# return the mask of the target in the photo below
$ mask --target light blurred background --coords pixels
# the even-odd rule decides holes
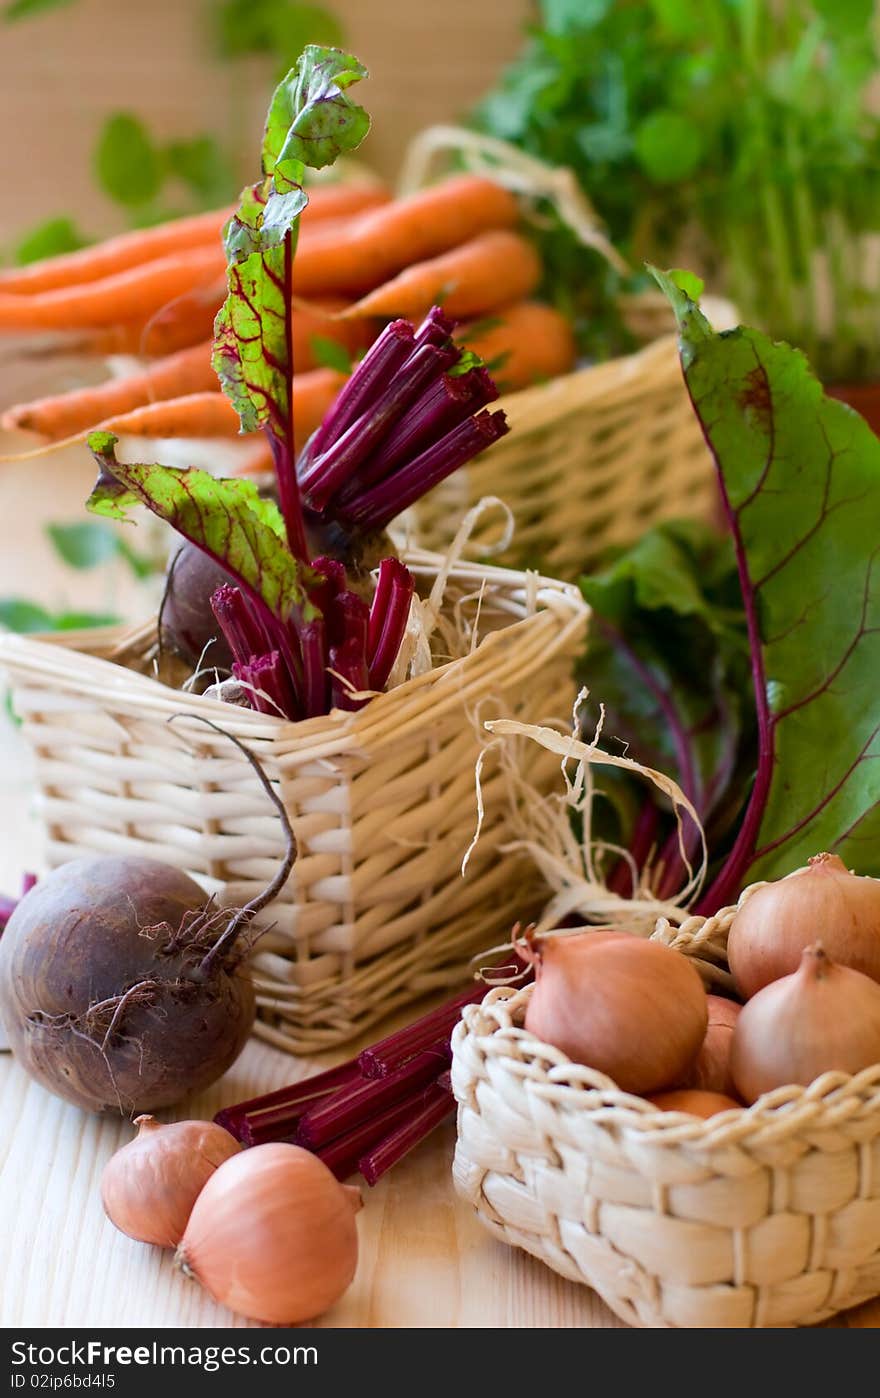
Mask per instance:
[[[268,97],[276,78],[309,40],[344,43],[366,63],[372,76],[364,95],[374,127],[361,152],[364,160],[392,181],[411,135],[428,124],[463,117],[521,47],[522,27],[533,7],[525,0],[446,0],[441,6],[417,0],[335,0],[323,7],[276,0],[0,0],[0,114],[5,137],[0,142],[0,259],[12,262],[31,239],[48,238],[45,251],[63,250],[69,233],[89,240],[175,212],[217,206],[252,176]],[[62,569],[45,536],[46,523],[82,520],[84,492],[93,471],[87,453],[76,448],[0,468],[0,537],[16,546],[0,549],[0,594],[23,593],[56,613],[71,605],[96,611],[149,608],[150,601],[131,596],[136,583],[123,559],[85,570]],[[84,367],[20,358],[12,345],[0,356],[0,403],[64,388],[66,376],[81,383]],[[23,579],[20,559],[32,560]]]

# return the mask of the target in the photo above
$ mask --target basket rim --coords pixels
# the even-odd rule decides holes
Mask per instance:
[[[42,678],[74,679],[74,667],[85,687],[97,686],[107,699],[150,705],[158,713],[178,714],[182,717],[222,715],[224,727],[243,738],[269,740],[289,750],[329,740],[335,750],[367,740],[374,728],[388,722],[388,710],[427,684],[440,684],[470,659],[501,646],[513,631],[533,623],[539,616],[554,614],[558,617],[560,644],[571,629],[585,631],[592,611],[575,584],[525,571],[459,560],[447,569],[449,581],[502,586],[510,592],[533,596],[536,609],[483,636],[473,651],[440,664],[378,695],[359,711],[333,710],[328,714],[294,721],[178,690],[152,677],[128,669],[111,658],[87,653],[89,642],[106,643],[109,638],[121,645],[155,625],[155,619],[115,628],[100,628],[45,635],[0,633],[0,666],[13,668],[29,661]],[[433,577],[448,563],[444,555],[417,548],[401,549],[400,556],[417,576]]]
[[[854,1118],[875,1120],[880,1133],[880,1062],[854,1075],[835,1070],[819,1076],[809,1086],[785,1085],[763,1095],[753,1105],[733,1108],[708,1119],[660,1109],[643,1097],[624,1091],[609,1077],[574,1061],[521,1026],[533,984],[515,990],[505,986],[492,989],[480,1003],[466,1007],[452,1037],[453,1060],[452,1075],[453,1088],[472,1076],[461,1059],[467,1048],[493,1060],[491,1078],[502,1073],[528,1096],[533,1096],[567,1117],[588,1113],[598,1124],[617,1126],[622,1132],[636,1132],[647,1144],[685,1145],[710,1151],[729,1146],[754,1145],[832,1127]],[[731,906],[702,921],[705,926],[720,923],[725,933],[736,909]],[[517,1110],[510,1092],[504,1096],[510,1110]],[[469,1106],[471,1101],[456,1090],[457,1101]],[[666,929],[665,919],[657,926],[661,935]]]

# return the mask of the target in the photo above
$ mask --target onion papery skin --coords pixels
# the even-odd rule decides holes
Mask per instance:
[[[531,949],[537,979],[526,1010],[525,1028],[578,1062],[609,1076],[623,1090],[644,1095],[681,1081],[697,1055],[708,1025],[707,998],[697,971],[684,956],[659,943],[621,932],[614,934],[601,930],[541,938]]]
[[[832,963],[819,946],[805,949],[798,971],[765,987],[744,1006],[734,1032],[731,1054],[731,1070],[738,1094],[748,1104],[775,1088],[791,1085],[808,1086],[825,1072],[838,1071],[853,1075],[880,1062],[880,985],[860,972]]]
[[[707,995],[708,1025],[705,1037],[688,1078],[687,1086],[694,1089],[730,1096],[734,1096],[735,1088],[730,1070],[730,1055],[734,1028],[743,1006],[720,996]]]
[[[725,1111],[742,1108],[742,1104],[730,1095],[695,1089],[681,1089],[651,1095],[648,1100],[655,1106],[665,1112],[680,1112],[706,1120]]]
[[[241,1316],[271,1324],[292,1325],[315,1319],[335,1303],[351,1283],[357,1267],[358,1241],[355,1215],[362,1202],[357,1188],[341,1185],[318,1157],[294,1145],[276,1143],[257,1146],[232,1157],[215,1171],[196,1201],[177,1254],[178,1263],[220,1303]]]
[[[198,1195],[218,1166],[242,1149],[241,1144],[226,1130],[212,1122],[186,1121],[163,1125],[147,1114],[137,1118],[138,1135],[111,1157],[102,1174],[101,1193],[106,1214],[120,1231],[139,1241],[167,1248],[178,1246]]]
[[[852,874],[835,854],[818,854],[804,867],[785,878],[760,887],[750,894],[733,918],[728,937],[728,961],[740,994],[747,1000],[771,982],[796,972],[804,949],[819,940],[829,957],[836,963],[870,976],[880,983],[880,880]]]

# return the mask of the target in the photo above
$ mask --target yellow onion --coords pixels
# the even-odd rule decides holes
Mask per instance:
[[[680,1112],[706,1119],[729,1110],[741,1108],[742,1104],[730,1096],[716,1092],[693,1089],[681,1089],[651,1095],[648,1100],[661,1110],[667,1112]]]
[[[142,1115],[135,1119],[138,1135],[113,1155],[101,1175],[101,1193],[105,1212],[118,1229],[132,1238],[164,1247],[176,1247],[181,1238],[198,1195],[220,1164],[241,1150],[241,1146],[229,1132],[212,1122],[194,1120],[162,1125],[150,1115]]]
[[[755,889],[737,912],[729,929],[728,960],[741,996],[748,999],[769,983],[797,971],[803,950],[820,938],[827,955],[837,963],[863,973],[880,982],[880,880],[851,873],[837,855],[822,853],[811,858],[805,867],[780,880]]]
[[[707,998],[708,1025],[704,1039],[688,1078],[688,1086],[699,1090],[731,1096],[735,1092],[729,1064],[733,1030],[742,1008],[739,1004],[723,997],[709,994]]]
[[[688,959],[661,944],[628,933],[599,930],[537,938],[527,945],[524,954],[535,966],[536,983],[530,997],[524,1027],[574,1060],[608,1075],[624,1090],[645,1095],[681,1079],[694,1060],[706,1032],[708,1020],[707,999],[699,975]]]
[[[749,1104],[773,1088],[791,1084],[808,1085],[824,1073],[835,1070],[853,1074],[880,1062],[880,985],[862,973],[832,962],[819,944],[804,950],[798,971],[763,988],[743,1008],[734,1031],[731,1053],[731,1070],[738,1094]]]
[[[241,1316],[269,1323],[291,1325],[316,1318],[332,1305],[348,1287],[356,1271],[358,1248],[355,1214],[362,1204],[358,1188],[341,1185],[318,1157],[292,1144],[275,1143],[256,1146],[226,1161],[210,1179],[197,1200],[176,1255],[185,1273],[196,1278],[216,1300]]]

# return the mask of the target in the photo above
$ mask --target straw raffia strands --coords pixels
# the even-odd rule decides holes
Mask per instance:
[[[459,1105],[455,1184],[493,1235],[536,1256],[558,1273],[594,1288],[617,1315],[633,1325],[650,1327],[749,1328],[814,1324],[880,1293],[880,1064],[855,1076],[827,1073],[808,1087],[781,1087],[748,1109],[733,1110],[706,1121],[658,1109],[618,1089],[611,1079],[573,1063],[521,1027],[531,988],[491,991],[481,1005],[468,1008],[454,1035],[453,1086]],[[661,919],[652,936],[694,959],[708,985],[730,983],[725,960],[727,934],[735,909],[727,908],[708,920],[692,916],[677,928]]]
[[[482,840],[464,879],[459,869],[475,823],[474,768],[483,740],[482,720],[502,714],[542,720],[569,702],[573,659],[582,647],[589,612],[575,588],[535,575],[458,563],[413,550],[405,558],[419,580],[426,626],[413,641],[409,679],[372,700],[364,709],[293,723],[168,687],[148,673],[156,624],[52,637],[0,636],[0,663],[10,679],[16,711],[35,754],[51,866],[94,851],[155,857],[192,872],[228,906],[240,905],[274,875],[282,846],[278,822],[247,763],[226,739],[185,718],[207,716],[249,745],[281,788],[301,850],[292,877],[262,921],[266,930],[254,958],[261,1036],[292,1052],[313,1052],[343,1041],[411,999],[463,979],[470,954],[489,944],[540,902],[538,875],[526,858],[501,859],[507,804],[500,773],[483,785],[485,816]],[[553,782],[554,762],[535,749],[529,779],[545,789]],[[433,669],[425,637],[433,629]]]

